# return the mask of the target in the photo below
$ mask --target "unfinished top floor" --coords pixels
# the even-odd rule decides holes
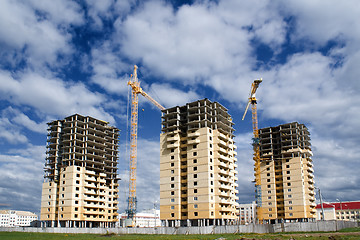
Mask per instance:
[[[228,133],[233,134],[234,131],[232,119],[228,111],[224,106],[217,102],[213,102],[205,98],[205,99],[200,100],[189,103],[183,106],[178,106],[166,109],[162,111],[162,131],[163,133],[179,130],[183,132],[204,127],[208,127],[212,129],[220,129]]]

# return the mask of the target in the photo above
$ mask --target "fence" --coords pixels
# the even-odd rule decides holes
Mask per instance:
[[[288,232],[313,232],[322,231],[327,232],[340,230],[344,228],[354,227],[358,227],[360,226],[359,222],[341,221],[334,221],[303,222],[293,223],[269,224],[232,225],[224,226],[185,227],[169,227],[147,228],[72,228],[32,227],[0,227],[0,231],[7,232],[31,232],[54,233],[78,233],[101,234],[211,234],[234,233],[265,233]]]

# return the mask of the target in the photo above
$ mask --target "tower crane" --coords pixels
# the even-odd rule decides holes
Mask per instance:
[[[129,188],[128,207],[126,211],[127,215],[127,219],[129,219],[127,226],[134,226],[134,217],[136,213],[137,202],[136,193],[136,180],[137,158],[137,143],[138,121],[138,94],[142,95],[157,107],[161,110],[166,109],[156,101],[150,96],[140,87],[140,83],[137,77],[137,71],[138,67],[134,64],[134,71],[130,78],[128,85],[132,88],[131,95],[131,114],[130,147],[130,167]]]
[[[254,162],[255,170],[255,196],[257,204],[257,210],[256,208],[258,218],[260,223],[264,222],[263,221],[262,205],[261,186],[261,179],[260,164],[261,160],[260,155],[259,130],[258,129],[257,106],[257,100],[255,94],[259,86],[262,81],[262,79],[257,79],[252,83],[249,98],[242,120],[244,120],[245,117],[248,109],[251,103],[252,109],[252,116],[253,138],[253,144],[252,142],[254,152],[253,159],[255,163]]]

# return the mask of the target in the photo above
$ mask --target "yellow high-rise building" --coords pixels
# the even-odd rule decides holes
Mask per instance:
[[[261,178],[261,194],[257,194],[257,205],[261,208],[260,215],[257,216],[259,220],[265,223],[292,222],[303,222],[314,221],[316,217],[313,167],[311,146],[310,142],[309,131],[305,125],[294,122],[272,127],[259,129],[260,151],[261,162],[260,167],[260,176],[255,176]]]
[[[79,227],[109,227],[114,226],[117,220],[118,188],[117,177],[118,145],[119,131],[117,128],[109,126],[108,123],[88,116],[83,116],[76,114],[63,119],[50,122],[48,124],[47,155],[45,165],[45,173],[42,191],[41,210],[40,220],[45,222],[46,226]]]
[[[238,187],[237,180],[236,147],[234,143],[234,132],[233,123],[227,109],[217,102],[211,102],[207,98],[184,105],[163,110],[162,123],[162,133],[160,137],[160,217],[166,226],[197,226],[220,225],[235,223],[237,219],[236,212]]]

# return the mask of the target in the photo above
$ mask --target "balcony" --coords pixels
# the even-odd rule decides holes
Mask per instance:
[[[186,135],[190,138],[192,137],[196,137],[200,136],[200,133],[198,132],[192,132],[194,133],[189,133]]]
[[[192,140],[188,140],[188,144],[199,144],[200,142],[200,140],[198,139],[194,139]]]
[[[173,143],[167,144],[167,148],[171,148],[169,149],[173,148],[176,148],[180,146],[179,142],[177,142]]]
[[[174,142],[180,140],[180,137],[177,135],[176,135],[172,137],[167,137],[167,141],[170,142]]]

